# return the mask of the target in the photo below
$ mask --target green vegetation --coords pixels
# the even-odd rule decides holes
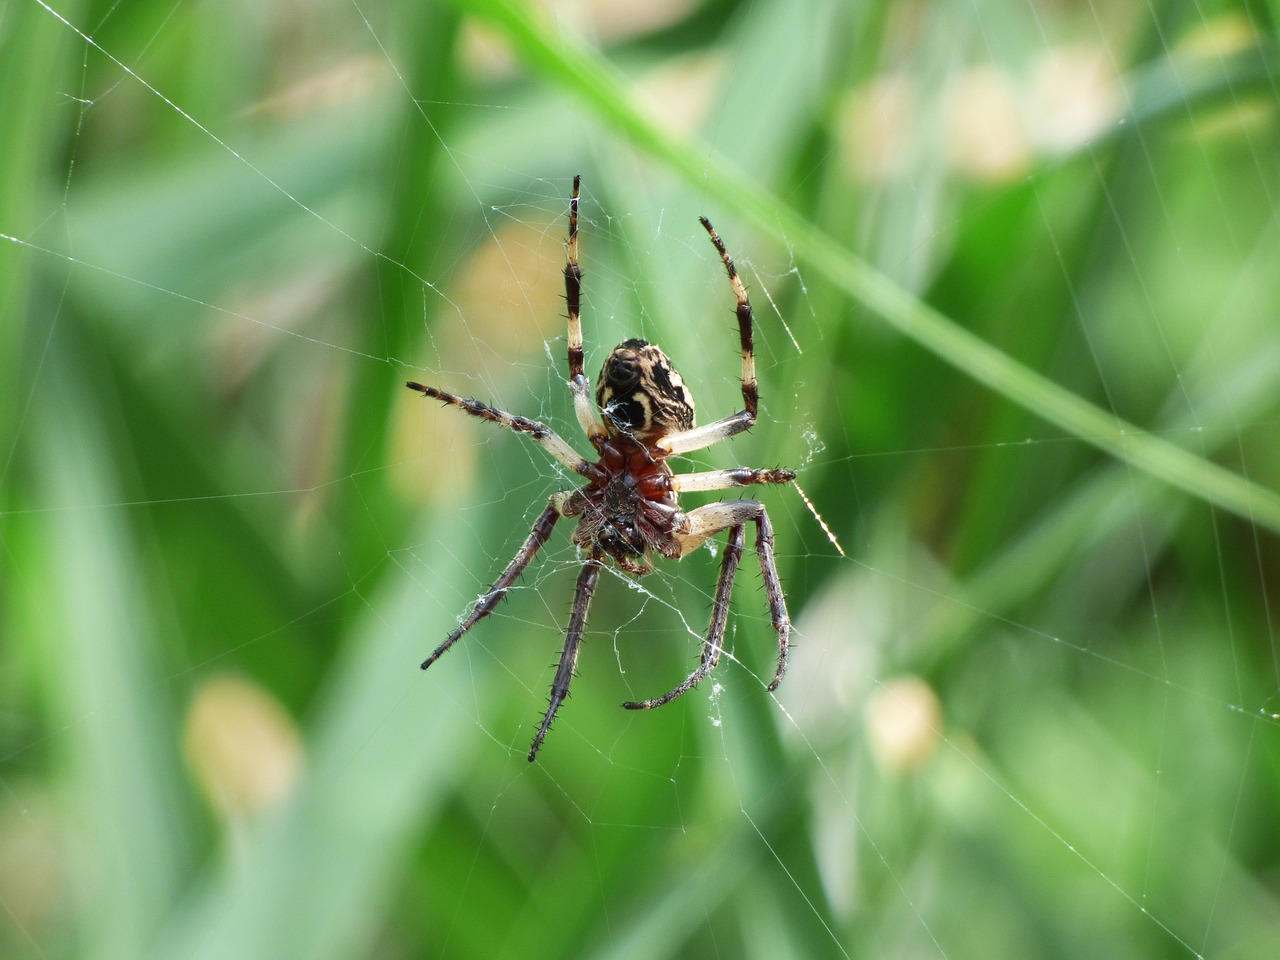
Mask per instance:
[[[709,3],[532,5],[512,0],[248,7],[67,2],[11,4],[0,19],[0,345],[9,401],[0,408],[0,956],[17,958],[662,957],[1271,957],[1280,938],[1280,335],[1280,4],[1260,2]],[[704,423],[740,403],[731,294],[696,216],[713,218],[753,295],[763,407],[757,429],[680,467],[788,464],[846,552],[842,556],[793,490],[765,490],[797,638],[789,676],[769,696],[773,633],[750,556],[735,594],[726,662],[693,694],[648,715],[617,707],[669,689],[696,658],[719,562],[710,552],[665,565],[638,585],[602,576],[573,691],[534,766],[524,760],[561,645],[577,563],[566,522],[500,609],[425,675],[415,668],[514,552],[550,493],[574,482],[530,444],[404,391],[410,377],[544,420],[582,450],[564,381],[562,277],[567,189],[583,174],[584,323],[590,371],[626,335],[661,343],[695,391]]]

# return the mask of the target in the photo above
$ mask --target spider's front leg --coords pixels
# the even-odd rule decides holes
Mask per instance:
[[[680,546],[678,557],[686,555],[723,530],[729,531],[712,609],[712,614],[699,665],[682,683],[661,697],[639,702],[627,702],[622,705],[628,709],[651,709],[665,704],[689,691],[715,668],[722,651],[732,588],[743,550],[745,524],[751,521],[756,524],[756,551],[761,567],[773,625],[777,633],[779,649],[776,673],[766,689],[771,691],[777,688],[786,669],[789,655],[790,621],[775,562],[773,530],[764,505],[758,501],[734,500],[699,507],[687,514],[687,530],[674,534]]]
[[[568,327],[568,355],[569,383],[574,402],[575,414],[582,429],[594,447],[598,446],[608,435],[597,417],[588,381],[584,371],[584,352],[580,310],[582,273],[578,255],[578,224],[580,177],[575,175],[570,203],[569,231],[564,277]]]
[[[543,423],[509,413],[478,400],[462,397],[409,380],[405,387],[459,409],[468,414],[506,428],[518,433],[524,433],[556,459],[579,474],[585,474],[588,462],[576,452],[571,445]]]
[[[751,428],[756,420],[759,400],[754,357],[753,334],[754,322],[752,308],[745,288],[721,239],[708,219],[701,216],[700,221],[706,230],[724,264],[736,301],[736,315],[739,327],[742,368],[741,384],[744,406],[738,413],[709,424],[670,434],[658,441],[658,446],[669,454],[683,454],[707,447]]]

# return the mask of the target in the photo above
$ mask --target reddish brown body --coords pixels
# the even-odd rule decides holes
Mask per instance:
[[[581,517],[573,538],[580,548],[598,547],[622,569],[634,575],[643,575],[653,570],[648,554],[651,549],[668,558],[679,555],[679,544],[671,534],[678,525],[679,510],[672,480],[673,474],[660,451],[630,436],[620,434],[601,441],[599,448],[600,459],[584,472],[589,482],[566,500],[562,512],[567,517]]]

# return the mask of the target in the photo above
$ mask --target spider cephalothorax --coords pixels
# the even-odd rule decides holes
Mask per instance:
[[[741,348],[743,411],[697,428],[693,396],[660,347],[639,339],[628,339],[614,348],[601,369],[593,402],[584,370],[577,232],[580,179],[573,178],[567,260],[564,273],[568,311],[569,384],[578,421],[597,455],[596,461],[586,460],[547,425],[410,381],[406,386],[478,417],[528,435],[556,459],[586,479],[585,486],[553,495],[514,559],[445,640],[421,665],[425,670],[494,608],[547,540],[560,516],[579,520],[572,540],[587,556],[578,579],[563,651],[551,688],[549,704],[527,757],[533,761],[563,701],[568,695],[589,608],[602,565],[609,561],[629,575],[641,576],[652,571],[652,554],[673,560],[686,555],[722,531],[729,531],[699,666],[679,685],[659,698],[622,704],[629,709],[649,709],[666,703],[691,689],[715,667],[721,654],[733,581],[743,552],[747,522],[756,525],[755,545],[780,651],[770,691],[781,681],[788,659],[790,622],[775,566],[772,528],[764,505],[755,500],[727,500],[682,512],[676,496],[682,492],[721,490],[755,484],[790,484],[796,477],[791,470],[738,468],[675,475],[666,462],[668,457],[704,448],[752,427],[758,406],[753,347],[753,317],[746,291],[723,244],[708,220],[701,219],[726,269],[736,299]]]
[[[588,485],[564,496],[558,506],[563,516],[581,518],[573,537],[576,546],[589,550],[594,548],[611,558],[618,567],[636,576],[651,572],[650,551],[655,550],[669,557],[679,546],[671,535],[679,512],[672,484],[672,473],[664,461],[631,437],[620,435],[604,441],[600,450],[600,459],[586,475]]]

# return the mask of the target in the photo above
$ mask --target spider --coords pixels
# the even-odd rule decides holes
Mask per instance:
[[[602,566],[609,561],[632,577],[652,572],[652,553],[672,560],[685,556],[724,530],[728,534],[700,663],[683,682],[658,698],[622,704],[625,709],[646,710],[662,706],[692,689],[715,668],[721,655],[733,583],[743,554],[746,524],[756,525],[755,545],[778,645],[777,667],[768,690],[778,687],[788,663],[790,621],[775,562],[773,529],[763,503],[747,499],[728,500],[682,511],[676,495],[756,485],[793,483],[796,473],[786,469],[733,468],[674,475],[666,458],[704,448],[752,428],[757,416],[758,392],[754,366],[752,309],[745,288],[720,237],[705,216],[700,219],[725,266],[735,298],[741,349],[743,410],[712,423],[695,427],[695,405],[691,393],[660,347],[640,339],[623,340],[606,358],[597,381],[594,402],[584,370],[583,337],[579,310],[582,275],[578,260],[579,177],[575,175],[570,205],[565,284],[567,305],[569,383],[577,419],[599,459],[588,460],[545,424],[411,381],[405,386],[482,419],[528,436],[554,458],[587,480],[584,486],[554,494],[514,558],[435,651],[420,666],[425,671],[479,621],[490,614],[548,539],[560,517],[578,519],[572,542],[587,555],[577,581],[567,633],[546,710],[527,756],[533,762],[570,688],[590,605]]]

